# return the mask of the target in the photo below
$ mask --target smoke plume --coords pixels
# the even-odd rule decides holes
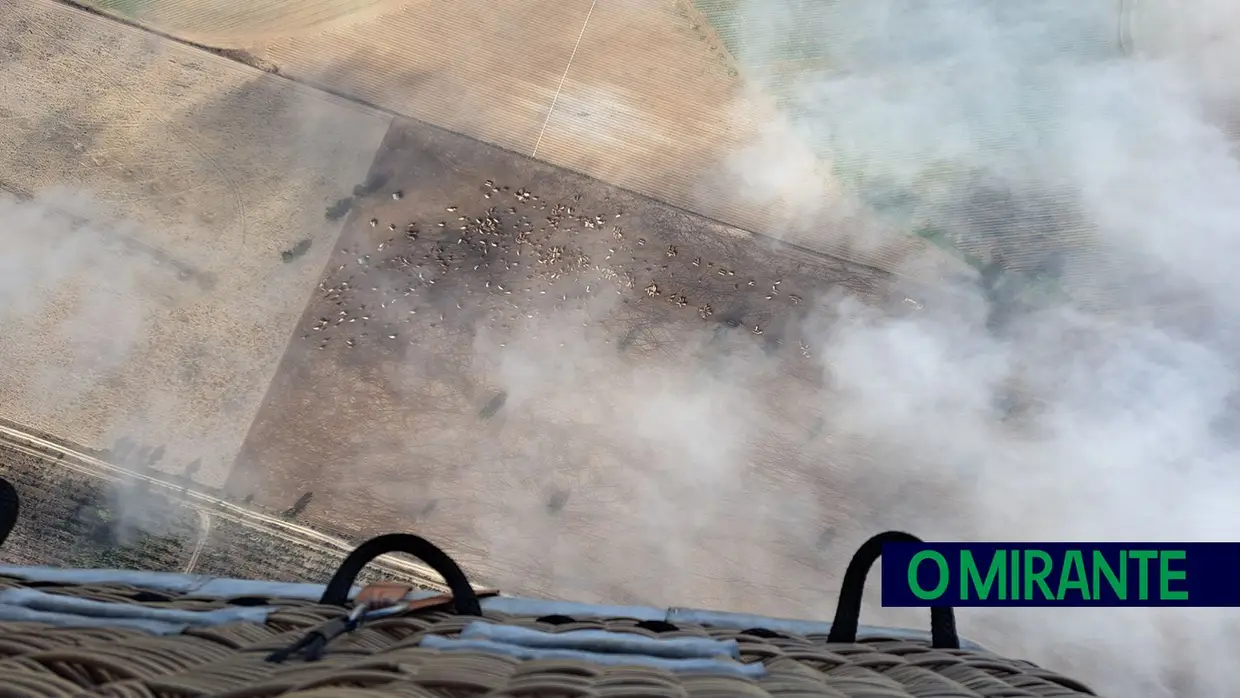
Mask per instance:
[[[888,491],[862,495],[865,509],[895,505],[889,490],[911,475],[938,483],[923,491],[922,511],[898,517],[913,531],[933,538],[1059,540],[1234,540],[1240,521],[1225,503],[1237,484],[1234,429],[1236,277],[1229,264],[1240,245],[1240,168],[1233,141],[1237,92],[1217,77],[1236,61],[1237,14],[1228,4],[1208,2],[1189,13],[1168,3],[1113,4],[944,2],[799,3],[788,0],[745,4],[740,59],[762,83],[765,67],[794,41],[828,66],[791,88],[771,83],[790,105],[792,128],[881,212],[907,225],[961,230],[1015,266],[1038,267],[1030,251],[1078,247],[1056,271],[1066,294],[1035,304],[995,327],[995,296],[969,289],[955,308],[928,306],[910,319],[872,318],[832,324],[824,343],[823,367],[833,379],[829,398],[842,433],[883,446],[872,466]],[[1009,653],[1023,654],[1082,676],[1110,695],[1217,695],[1229,683],[1226,656],[1237,648],[1235,618],[1226,613],[1044,611],[963,612],[964,631]],[[739,176],[752,181],[788,155],[734,159]],[[979,187],[1002,196],[977,197]],[[817,39],[799,34],[810,24]]]
[[[897,527],[934,540],[1235,540],[1240,530],[1231,495],[1240,484],[1234,445],[1235,337],[1240,171],[1230,136],[1238,15],[1222,2],[1198,3],[1192,23],[1143,3],[1129,19],[1109,4],[874,0],[847,2],[742,2],[739,62],[756,91],[781,95],[786,119],[728,162],[737,196],[789,203],[788,229],[864,213],[909,233],[938,231],[982,267],[1001,260],[1017,281],[910,290],[872,272],[824,262],[777,270],[778,255],[745,235],[717,226],[695,243],[719,257],[751,264],[692,302],[687,326],[669,297],[692,279],[653,279],[639,266],[636,290],[605,280],[585,300],[561,301],[564,280],[512,297],[496,314],[449,281],[374,312],[381,319],[438,316],[418,337],[455,347],[450,361],[416,353],[372,372],[408,404],[442,406],[408,418],[396,443],[358,445],[348,475],[313,501],[345,500],[377,482],[369,497],[403,504],[483,581],[513,591],[584,600],[704,607],[828,619],[845,562],[859,543],[874,532]],[[65,236],[49,248],[40,229],[72,230],[40,204],[0,201],[0,224],[16,244],[0,261],[0,321],[10,338],[3,351],[32,363],[43,346],[63,347],[70,372],[0,376],[1,407],[35,414],[90,393],[149,330],[151,299],[174,285],[128,263],[108,274],[98,240]],[[1240,642],[1228,613],[1128,611],[961,612],[961,632],[1000,651],[1045,663],[1117,696],[1216,696],[1225,693]],[[782,325],[761,325],[742,312],[724,318],[728,290],[751,277],[762,292],[798,308]],[[98,291],[67,310],[44,345],[20,346],[12,337],[36,335],[54,290],[89,282]],[[766,70],[792,37],[823,66],[791,87]],[[622,222],[630,245],[643,233],[653,242],[688,225],[666,213]],[[288,328],[298,297],[274,311],[257,302],[245,326]],[[924,626],[923,615],[879,609],[874,588],[863,622]],[[644,317],[622,298],[660,282],[660,310]],[[317,201],[269,226],[292,232],[319,224]],[[127,423],[91,425],[94,434],[140,431],[157,404]],[[832,172],[828,198],[788,170]],[[619,215],[615,205],[561,198],[590,215]],[[411,275],[367,279],[399,297]],[[211,375],[219,387],[248,360],[241,355]],[[601,231],[589,258],[601,265],[613,243]],[[1052,289],[1033,300],[1001,289],[1033,284]],[[335,127],[326,116],[312,128],[325,144]],[[267,243],[267,262],[298,241]],[[494,202],[477,202],[465,214],[482,217]],[[275,370],[266,358],[250,384]],[[824,14],[806,22],[807,5]]]

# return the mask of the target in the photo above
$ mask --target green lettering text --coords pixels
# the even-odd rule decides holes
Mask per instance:
[[[1024,550],[1025,581],[1024,586],[1024,600],[1033,600],[1033,589],[1034,585],[1038,586],[1044,599],[1050,600],[1055,598],[1045,580],[1051,572],[1052,564],[1052,558],[1049,553],[1039,550]],[[1040,563],[1040,569],[1035,570],[1034,565],[1035,560]]]
[[[1082,552],[1078,550],[1070,550],[1066,552],[1063,568],[1061,572],[1056,597],[1060,601],[1064,600],[1067,591],[1072,590],[1080,594],[1081,599],[1087,601],[1091,598]]]
[[[1094,599],[1102,599],[1102,577],[1105,577],[1117,599],[1122,601],[1127,599],[1127,551],[1120,551],[1119,574],[1117,575],[1102,552],[1095,550],[1092,556],[1093,569],[1092,580]]]
[[[947,560],[939,553],[934,551],[920,551],[914,555],[910,561],[907,573],[909,586],[915,596],[922,600],[936,600],[945,592],[949,585],[950,577]],[[921,587],[918,580],[918,569],[921,563],[928,560],[938,565],[939,577],[938,583],[933,590],[928,591]]]
[[[1159,553],[1160,569],[1160,590],[1159,599],[1164,601],[1175,600],[1183,601],[1188,599],[1188,591],[1172,591],[1169,587],[1170,581],[1181,581],[1186,580],[1187,574],[1184,570],[1172,570],[1170,564],[1172,560],[1185,560],[1187,556],[1185,550],[1164,550]]]
[[[1003,599],[1005,594],[1007,559],[1006,551],[1000,550],[996,551],[989,564],[984,581],[981,576],[980,570],[971,551],[963,550],[961,554],[961,585],[960,596],[961,600],[970,599],[969,592],[971,588],[976,590],[976,600],[986,600],[997,581],[999,598]]]
[[[1158,552],[1151,550],[1133,550],[1128,552],[1129,559],[1139,561],[1138,576],[1138,599],[1143,600],[1149,600],[1149,579],[1150,573],[1149,566],[1150,562],[1158,556]]]

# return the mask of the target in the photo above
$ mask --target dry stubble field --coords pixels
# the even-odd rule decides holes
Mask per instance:
[[[301,520],[351,537],[409,528],[443,541],[484,579],[515,591],[623,601],[652,600],[787,613],[820,603],[850,549],[882,523],[919,515],[916,502],[896,516],[856,508],[848,493],[870,486],[863,455],[830,437],[835,422],[810,327],[830,314],[817,302],[826,293],[848,294],[869,303],[904,302],[904,289],[885,275],[780,246],[559,169],[426,126],[398,121],[388,134],[363,193],[332,208],[349,221],[255,421],[228,486],[230,496],[280,509],[309,496]],[[679,571],[679,578],[633,574],[642,568]]]
[[[5,338],[0,344],[0,412],[7,418],[100,449],[122,436],[166,449],[165,467],[178,469],[197,462],[197,478],[207,485],[221,485],[298,317],[335,242],[341,222],[325,219],[321,210],[362,181],[389,119],[372,111],[100,17],[37,0],[1,0],[0,35],[5,79],[0,86],[0,179],[6,191],[0,212],[9,231],[7,272],[1,284]]]
[[[873,303],[904,298],[889,276],[756,237],[623,190],[430,125],[389,118],[289,82],[83,13],[34,0],[5,0],[10,80],[3,88],[3,172],[35,276],[20,292],[39,301],[7,320],[22,325],[5,346],[5,417],[92,447],[105,448],[118,438],[163,447],[156,467],[280,512],[301,499],[302,522],[350,535],[414,528],[442,541],[482,575],[513,590],[619,601],[636,599],[786,613],[818,608],[833,592],[840,554],[888,520],[854,508],[848,491],[869,486],[863,454],[829,441],[831,416],[811,340],[799,334],[822,292],[850,293]],[[65,236],[52,253],[35,243],[48,230]],[[630,146],[608,141],[610,158]],[[105,335],[108,354],[91,353]]]
[[[770,99],[745,82],[721,42],[689,0],[516,0],[499,9],[484,0],[419,0],[348,3],[332,12],[332,19],[308,31],[306,11],[279,0],[244,5],[218,1],[161,2],[158,10],[111,0],[90,0],[85,4],[186,40],[246,52],[258,63],[303,82],[563,167],[741,228],[782,238],[827,254],[929,280],[959,264],[918,240],[843,211],[846,200]],[[261,6],[261,31],[240,28]]]

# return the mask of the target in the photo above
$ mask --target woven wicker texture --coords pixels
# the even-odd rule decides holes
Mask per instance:
[[[199,697],[337,696],[341,697],[522,696],[698,696],[922,698],[1072,697],[1093,695],[1085,686],[1028,663],[981,652],[933,649],[918,642],[864,637],[860,643],[827,643],[825,637],[807,637],[680,624],[644,623],[625,618],[574,620],[562,617],[531,618],[486,612],[480,620],[556,633],[584,629],[604,629],[663,639],[693,637],[738,641],[742,663],[763,663],[768,673],[757,680],[559,659],[520,660],[508,656],[461,650],[443,651],[418,647],[424,635],[454,636],[476,619],[436,609],[372,621],[332,642],[319,661],[292,660],[279,664],[266,661],[268,653],[293,644],[311,629],[348,612],[345,608],[281,599],[206,599],[115,585],[28,584],[18,579],[0,577],[0,590],[30,585],[45,593],[162,608],[206,610],[266,602],[277,607],[264,624],[242,622],[188,630],[177,636],[153,636],[138,630],[107,628],[61,628],[33,623],[0,623],[0,696],[66,696]]]

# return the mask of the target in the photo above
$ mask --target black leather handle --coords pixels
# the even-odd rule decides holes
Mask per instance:
[[[865,542],[853,556],[845,573],[834,620],[828,636],[828,642],[851,643],[856,642],[865,583],[870,569],[882,553],[882,546],[886,543],[922,543],[921,539],[908,533],[897,531],[888,531],[874,536]],[[960,643],[956,627],[953,607],[948,606],[931,607],[931,625],[932,647],[944,649],[960,649]]]
[[[481,607],[475,591],[461,568],[447,553],[425,539],[412,534],[393,533],[378,536],[363,543],[347,556],[329,582],[320,600],[321,604],[343,605],[347,602],[350,591],[359,573],[369,562],[383,554],[402,552],[412,555],[423,561],[443,577],[452,593],[454,606],[457,613],[463,615],[482,616]]]

